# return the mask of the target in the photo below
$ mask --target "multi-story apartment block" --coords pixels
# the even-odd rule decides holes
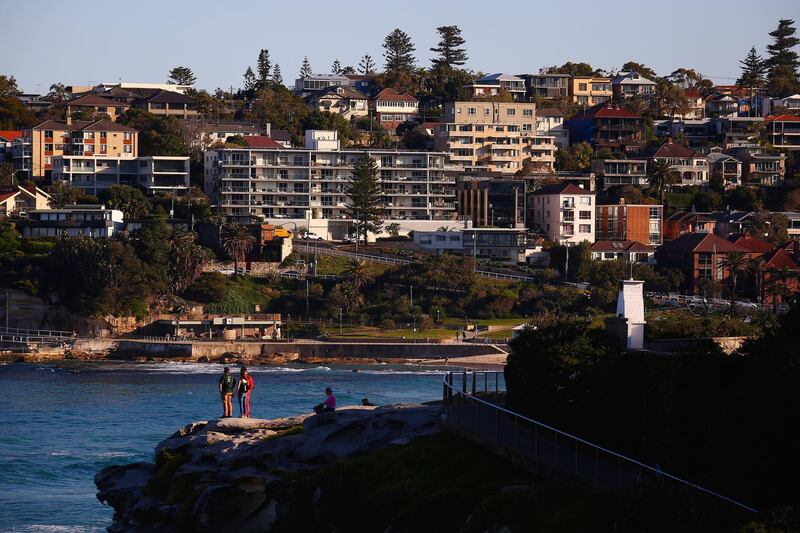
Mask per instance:
[[[123,228],[123,212],[119,210],[107,209],[102,205],[73,205],[60,209],[37,209],[28,211],[28,216],[26,220],[20,223],[23,238],[56,237],[63,234],[70,236],[86,235],[93,238],[110,237]]]
[[[766,135],[769,141],[776,149],[789,150],[800,150],[800,116],[794,115],[785,114],[781,115],[774,115],[766,117],[766,124],[767,128]]]
[[[65,103],[67,116],[71,116],[75,113],[87,112],[93,114],[106,114],[112,121],[116,121],[122,114],[130,108],[128,104],[102,97],[92,93],[89,93],[70,100]]]
[[[376,118],[384,128],[392,132],[403,122],[419,120],[419,101],[413,96],[407,93],[400,93],[392,88],[385,88],[373,99],[369,103],[370,108]]]
[[[14,141],[13,158],[15,169],[23,172],[30,179],[49,179],[52,172],[53,158],[62,155],[75,155],[126,158],[135,158],[138,154],[138,132],[132,128],[105,119],[94,121],[72,121],[68,116],[66,122],[47,120],[25,131],[24,136]]]
[[[736,116],[739,110],[739,101],[738,97],[728,94],[714,93],[706,97],[706,116],[712,118]]]
[[[367,116],[369,112],[367,97],[360,92],[348,87],[340,86],[333,86],[320,91],[316,91],[307,96],[305,100],[311,109],[338,114],[347,119],[363,116]]]
[[[709,178],[709,165],[707,157],[700,153],[679,143],[674,143],[670,136],[660,147],[654,151],[650,158],[653,162],[660,161],[665,161],[670,164],[672,170],[680,176],[680,182],[675,184],[680,186],[703,185],[707,185]]]
[[[684,235],[694,233],[714,233],[716,226],[716,220],[702,213],[697,213],[693,211],[677,211],[664,220],[664,240],[671,240],[676,239]]]
[[[597,147],[604,147],[625,152],[638,151],[645,141],[644,134],[645,126],[643,117],[633,112],[620,108],[605,107],[601,104],[600,108],[593,115],[591,125],[591,135],[592,143]]]
[[[223,215],[240,220],[254,218],[280,224],[284,219],[307,220],[339,220],[350,224],[352,220],[346,190],[353,176],[352,169],[355,162],[365,154],[373,158],[379,167],[379,179],[384,195],[385,219],[402,221],[455,219],[455,177],[445,175],[445,153],[405,150],[372,150],[340,149],[335,131],[319,131],[307,130],[305,148],[287,149],[277,143],[259,148],[247,147],[210,150],[205,152],[205,190]]]
[[[598,205],[596,209],[596,240],[622,240],[634,241],[649,245],[659,246],[663,241],[663,205],[635,204],[628,204],[621,198],[618,204]]]
[[[196,108],[196,103],[195,99],[187,95],[178,92],[161,90],[151,96],[136,101],[135,107],[143,109],[152,114],[158,116],[188,119],[197,117],[199,113]]]
[[[539,74],[524,74],[517,76],[524,79],[527,91],[527,97],[531,99],[539,98],[546,99],[552,99],[565,98],[569,96],[570,84],[571,75],[565,74],[545,74],[540,72]]]
[[[524,101],[526,94],[525,81],[523,78],[508,74],[500,73],[485,75],[464,87],[472,91],[472,97],[484,97],[497,96],[504,92],[509,93],[515,101]]]
[[[462,175],[456,176],[456,203],[459,216],[465,217],[472,221],[474,227],[496,226],[507,227],[517,227],[524,219],[524,208],[527,185],[525,181],[517,178],[501,178],[496,176],[478,175]]]
[[[765,122],[763,117],[736,117],[732,116],[718,119],[721,125],[721,131],[723,146],[727,148],[743,143],[750,143],[756,135],[756,129]]]
[[[536,134],[543,136],[551,136],[555,138],[555,143],[559,149],[565,149],[569,147],[569,132],[564,125],[564,115],[558,108],[538,108],[535,113],[536,123]]]
[[[52,181],[67,183],[91,195],[97,195],[102,191],[115,185],[126,185],[139,187],[150,193],[162,191],[181,192],[188,190],[190,183],[190,157],[155,156],[132,158],[88,156],[62,156],[53,157]]]
[[[688,90],[684,92],[689,104],[689,111],[686,113],[681,115],[675,114],[672,118],[681,118],[685,120],[693,120],[705,118],[705,100],[703,95],[698,91],[690,91]]]
[[[782,183],[785,175],[786,154],[782,153],[768,153],[763,146],[755,144],[747,144],[734,147],[726,151],[742,162],[742,184],[752,186],[773,186]]]
[[[570,94],[571,100],[583,108],[587,108],[610,101],[612,97],[612,90],[611,79],[606,77],[592,76],[572,76],[570,82]]]
[[[710,177],[719,180],[726,189],[731,189],[741,185],[742,179],[742,162],[730,154],[723,153],[720,149],[715,147],[707,157],[709,162],[710,173]]]
[[[571,184],[559,184],[542,187],[533,193],[532,217],[534,225],[538,226],[548,240],[560,244],[572,244],[584,241],[594,242],[595,236],[595,193]]]
[[[615,100],[620,100],[635,97],[649,97],[654,94],[656,83],[642,76],[635,72],[619,72],[611,81],[613,93]]]
[[[606,189],[613,186],[632,185],[643,187],[648,185],[647,164],[647,159],[594,159],[591,163],[591,168],[594,173],[598,175],[602,174],[603,182],[603,188]]]
[[[655,131],[656,135],[661,138],[666,137],[676,137],[681,136],[685,138],[690,146],[702,146],[709,142],[714,142],[721,138],[722,125],[720,119],[707,119],[678,119],[660,120],[654,121]]]
[[[527,162],[536,163],[544,170],[552,169],[555,158],[555,137],[536,135],[536,107],[534,103],[459,102],[446,103],[443,119],[436,128],[434,143],[436,149],[447,152],[449,163],[463,167],[481,167],[491,171],[506,173],[515,173]]]

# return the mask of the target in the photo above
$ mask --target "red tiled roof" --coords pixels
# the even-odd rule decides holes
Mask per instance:
[[[742,235],[729,239],[735,244],[747,248],[750,252],[757,253],[767,253],[773,250],[773,246],[767,242],[748,235]]]
[[[596,118],[641,118],[641,115],[635,113],[622,108],[616,108],[606,107],[597,111],[594,116]]]
[[[625,240],[621,241],[607,240],[599,240],[592,244],[591,250],[597,252],[619,252],[623,251],[632,252],[653,252],[655,248],[637,241]]]
[[[65,102],[65,105],[70,106],[86,106],[117,107],[127,107],[127,104],[122,103],[93,94],[87,94]]]
[[[16,192],[0,193],[0,204],[4,203],[5,202],[9,199],[19,194],[19,191],[14,191]]]
[[[15,139],[23,136],[23,132],[18,130],[0,130],[0,138],[6,139],[8,141],[12,141]]]
[[[376,96],[376,100],[403,101],[417,101],[417,99],[413,96],[408,93],[398,93],[395,89],[391,88],[385,88]]]
[[[697,152],[689,148],[684,145],[679,143],[674,143],[670,138],[657,149],[653,156],[659,158],[693,158],[702,156]]]
[[[765,121],[800,121],[800,116],[788,114],[783,114],[781,115],[770,115],[765,118]]]
[[[243,139],[247,144],[250,148],[269,149],[277,149],[284,148],[283,146],[269,137],[265,136],[244,136]]]
[[[764,267],[765,269],[776,270],[788,269],[789,270],[796,270],[800,269],[797,263],[786,249],[778,249],[767,256]]]

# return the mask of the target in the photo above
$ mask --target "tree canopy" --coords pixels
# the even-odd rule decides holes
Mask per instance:
[[[190,68],[182,66],[177,66],[170,70],[167,83],[181,85],[194,85],[196,81],[196,77]]]

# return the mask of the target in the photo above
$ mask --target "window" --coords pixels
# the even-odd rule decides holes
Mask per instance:
[[[123,152],[126,153],[132,153],[132,147],[129,145],[124,145],[123,148]]]
[[[580,198],[580,204],[583,205],[592,205],[592,201],[591,197],[585,196],[584,196]]]
[[[574,235],[574,225],[572,224],[564,224],[563,227],[563,234],[568,235]]]
[[[487,107],[485,107],[484,110],[484,115],[487,116],[491,114],[491,108]]]
[[[563,217],[564,221],[569,222],[574,222],[574,212],[572,211],[568,211],[564,212]]]
[[[586,83],[579,83],[578,86],[578,90],[581,91],[587,91],[588,89],[588,84]]]
[[[579,218],[582,220],[591,220],[591,211],[580,211],[579,214]]]
[[[468,110],[468,114],[471,115],[476,115],[477,109],[473,107],[469,107]]]
[[[524,109],[523,112],[523,116],[528,117],[532,117],[533,115],[533,110],[531,109]]]
[[[100,131],[100,139],[107,139],[107,133],[106,131],[102,131],[101,133]]]
[[[106,154],[107,152],[107,144],[101,144],[100,147],[100,153],[102,154]]]
[[[580,224],[579,227],[579,232],[584,234],[591,233],[591,225],[587,224]]]
[[[659,208],[655,207],[650,207],[649,210],[649,219],[661,219],[660,215],[661,211]]]
[[[515,116],[515,114],[516,110],[513,108],[508,108],[507,111],[507,115],[510,116]]]
[[[522,131],[532,131],[532,124],[528,123],[522,125]]]

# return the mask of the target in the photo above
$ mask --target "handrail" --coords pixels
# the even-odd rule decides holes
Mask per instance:
[[[758,513],[758,510],[745,504],[701,486],[643,463],[637,460],[601,446],[543,423],[482,399],[474,395],[470,395],[456,389],[452,384],[453,371],[444,375],[443,382],[444,387],[455,394],[487,406],[493,409],[504,413],[573,440],[594,449],[605,453],[646,470],[660,477],[668,478],[681,484],[727,502],[753,513]],[[472,375],[483,374],[502,374],[496,371],[473,371]],[[467,371],[463,371],[464,380],[466,384]],[[473,385],[476,380],[473,376]]]

